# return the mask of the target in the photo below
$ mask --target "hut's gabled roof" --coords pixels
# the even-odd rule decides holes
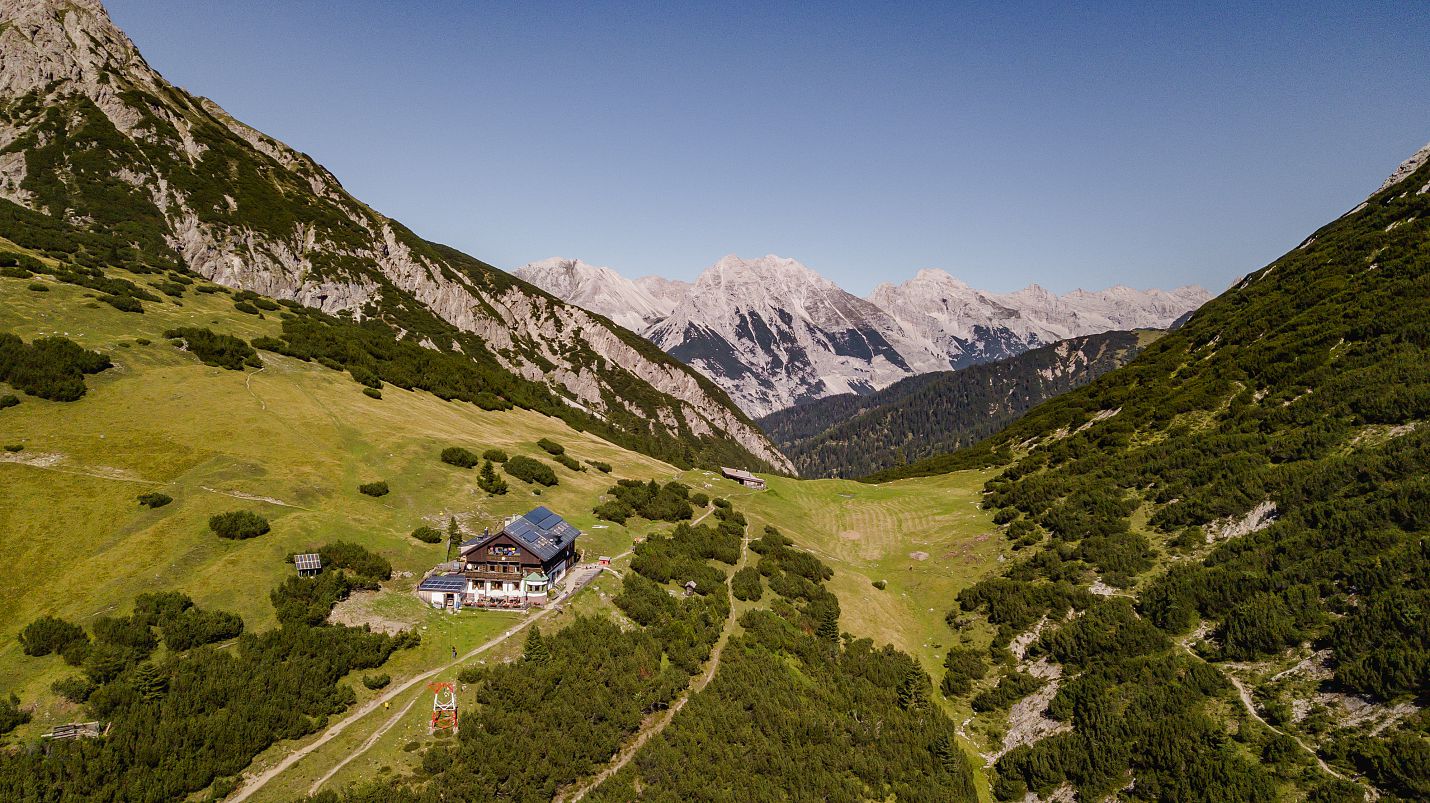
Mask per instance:
[[[575,541],[580,534],[579,530],[567,522],[559,515],[542,506],[538,507],[506,524],[501,531],[467,540],[461,544],[460,551],[464,555],[503,534],[515,540],[542,561],[550,560]]]

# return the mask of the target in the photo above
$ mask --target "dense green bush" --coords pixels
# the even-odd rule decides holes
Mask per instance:
[[[382,400],[382,394],[380,390],[369,387],[364,387],[362,391],[364,395],[377,400]]]
[[[637,480],[622,480],[607,490],[610,500],[597,506],[594,511],[598,517],[622,524],[629,518],[637,515],[653,521],[685,521],[693,518],[693,508],[690,501],[688,486],[673,481],[663,486],[654,480],[644,483]]]
[[[1029,674],[1022,672],[1014,672],[1001,678],[994,688],[980,693],[972,698],[972,706],[975,711],[982,712],[1009,707],[1013,703],[1031,694],[1044,686],[1046,682]]]
[[[554,486],[558,484],[558,480],[551,467],[537,460],[524,456],[519,455],[511,457],[504,465],[503,470],[509,475],[529,483],[547,486]]]
[[[559,454],[554,457],[555,461],[570,470],[576,472],[582,472],[586,470],[584,466],[577,460],[565,454]]]
[[[984,651],[965,647],[952,647],[943,661],[946,672],[940,687],[945,696],[958,697],[968,694],[971,690],[973,682],[986,676],[988,669]]]
[[[500,449],[493,448],[485,450],[482,454],[482,459],[496,463],[505,463],[509,458],[506,452]]]
[[[547,438],[543,438],[536,443],[543,450],[554,456],[563,455],[565,451],[564,447],[560,444],[553,441]]]
[[[103,295],[99,300],[110,305],[116,309],[123,312],[136,313],[143,313],[144,309],[142,303],[133,297],[125,295]]]
[[[231,370],[241,370],[245,367],[262,368],[262,363],[256,351],[246,342],[230,335],[215,333],[208,329],[192,327],[183,327],[167,330],[164,334],[165,338],[182,341],[186,349],[197,357],[203,363]]]
[[[42,656],[61,651],[72,642],[79,640],[88,640],[84,630],[77,625],[53,616],[43,616],[33,621],[22,630],[19,636],[25,655]]]
[[[87,701],[97,686],[93,682],[83,675],[75,675],[58,680],[51,684],[51,689],[59,696],[75,704],[81,704]]]
[[[362,678],[363,685],[370,690],[378,690],[384,688],[390,684],[390,675],[384,673],[376,675],[364,675]]]
[[[448,447],[441,452],[441,460],[446,463],[463,468],[472,468],[478,464],[479,458],[474,453],[467,449],[462,447]]]
[[[360,493],[373,497],[379,497],[387,495],[390,491],[388,484],[384,481],[378,481],[374,482],[359,484],[358,489]]]
[[[420,541],[431,544],[435,544],[441,542],[443,538],[443,534],[440,530],[427,526],[420,526],[411,533],[412,537]]]
[[[13,394],[0,395],[0,409],[3,409],[16,406],[20,403],[19,398]]]
[[[599,471],[603,473],[610,473],[613,469],[610,463],[596,460],[587,460],[586,463]]]
[[[86,350],[64,337],[37,338],[28,345],[18,337],[8,333],[0,333],[0,379],[28,394],[53,401],[73,401],[82,397],[86,391],[84,376],[108,369],[112,364],[108,357],[97,352]]]
[[[165,494],[157,492],[143,493],[137,497],[138,504],[154,509],[168,505],[173,501],[171,497]]]
[[[209,517],[209,527],[214,533],[223,538],[232,539],[246,539],[265,534],[270,531],[269,522],[261,516],[250,511],[231,511]]]
[[[13,693],[7,698],[0,698],[0,735],[7,734],[18,726],[31,721],[31,714],[21,709],[18,697]]]
[[[27,289],[33,292],[50,292],[50,287],[46,284],[38,282],[35,282],[28,285]]]
[[[760,573],[756,568],[747,566],[736,572],[731,579],[731,592],[736,599],[743,601],[757,601],[761,599],[763,591],[763,585]]]

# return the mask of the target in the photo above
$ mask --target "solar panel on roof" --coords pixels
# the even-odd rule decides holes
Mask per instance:
[[[434,575],[424,579],[419,585],[419,590],[446,592],[464,592],[467,584],[466,578],[461,575]]]
[[[294,560],[296,568],[300,571],[317,571],[321,570],[321,558],[319,554],[313,553],[295,555]]]

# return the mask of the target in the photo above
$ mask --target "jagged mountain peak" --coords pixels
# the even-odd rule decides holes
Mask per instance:
[[[640,283],[627,280],[611,268],[592,265],[579,259],[553,257],[524,265],[513,271],[514,275],[564,300],[601,315],[634,332],[642,331],[670,314],[676,303],[669,295],[652,292]]]
[[[613,272],[585,271],[580,287],[547,270],[519,269],[518,275],[561,297],[635,328],[649,320],[650,295],[665,303],[665,315],[644,328],[643,335],[720,384],[748,414],[759,416],[811,400],[842,393],[866,394],[912,375],[1001,359],[1065,338],[1123,329],[1167,327],[1206,300],[1205,290],[1140,291],[1120,286],[1097,292],[1079,291],[1060,297],[1035,284],[1005,296],[978,290],[940,269],[926,267],[901,284],[881,283],[867,299],[854,296],[797,259],[771,254],[752,259],[730,254],[720,258],[691,284],[647,277],[631,283]]]

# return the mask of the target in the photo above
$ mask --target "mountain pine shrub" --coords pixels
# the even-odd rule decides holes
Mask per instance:
[[[210,517],[209,522],[210,529],[221,538],[242,540],[265,534],[270,531],[269,522],[261,516],[250,511],[231,511]]]

